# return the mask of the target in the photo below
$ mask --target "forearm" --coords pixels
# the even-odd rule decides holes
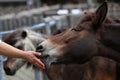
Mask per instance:
[[[23,51],[13,47],[3,42],[0,42],[0,54],[6,56],[10,57],[23,58],[25,56],[22,55]]]

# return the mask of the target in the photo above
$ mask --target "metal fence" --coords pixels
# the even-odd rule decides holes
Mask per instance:
[[[43,30],[41,31],[47,34],[47,35],[51,35],[53,27],[52,29],[53,26],[55,31],[56,28],[57,29],[61,28],[62,26],[66,26],[65,25],[61,23],[62,19],[66,20],[65,19],[65,17],[61,16],[55,16],[53,17],[49,17],[44,19],[44,22],[40,23],[30,27],[27,27],[27,28],[38,31],[39,30]],[[3,75],[4,74],[3,69],[3,61],[6,59],[3,59],[3,56],[0,56],[0,80],[4,80]],[[41,80],[39,79],[44,80],[42,78],[44,77],[39,78],[41,77],[39,76],[43,74],[41,73],[37,70],[35,70],[35,76],[34,74],[35,80]],[[3,31],[0,32],[0,33],[1,38],[0,36],[1,40],[3,36],[8,34],[14,31],[14,28],[13,30]]]

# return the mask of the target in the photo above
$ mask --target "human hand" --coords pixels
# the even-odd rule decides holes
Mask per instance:
[[[35,56],[40,56],[42,54],[37,52],[31,51],[25,51],[24,59],[25,59],[29,62],[33,64],[39,68],[45,69],[45,66],[40,59],[39,59]]]

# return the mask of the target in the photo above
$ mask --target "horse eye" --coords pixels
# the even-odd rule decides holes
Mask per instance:
[[[74,28],[72,28],[72,31],[79,32],[83,30],[82,28],[78,29]]]

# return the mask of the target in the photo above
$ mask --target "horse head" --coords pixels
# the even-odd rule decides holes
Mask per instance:
[[[40,43],[47,38],[46,37],[46,36],[42,34],[40,34],[28,29],[20,29],[16,30],[10,34],[6,36],[5,35],[4,41],[9,44],[19,49],[26,51],[35,51],[35,49],[38,44],[39,43]],[[26,62],[26,61],[22,59],[14,58],[10,57],[7,59],[8,60],[4,62],[4,69],[6,73],[6,74],[10,75],[14,75],[18,69],[19,70]]]
[[[107,2],[105,2],[93,13],[88,13],[83,16],[78,24],[74,27],[70,28],[64,32],[60,34],[53,36],[52,36],[46,40],[39,44],[39,45],[36,49],[36,51],[42,52],[43,56],[45,60],[46,65],[53,63],[59,64],[60,63],[64,64],[77,63],[81,64],[86,62],[90,60],[92,57],[97,56],[101,56],[103,55],[99,53],[99,44],[102,44],[100,40],[101,36],[101,29],[102,31],[106,24],[112,24],[116,21],[110,19],[110,18],[105,17],[107,16],[108,8]],[[106,55],[102,54],[105,56],[108,56]],[[109,25],[106,25],[107,26]]]

